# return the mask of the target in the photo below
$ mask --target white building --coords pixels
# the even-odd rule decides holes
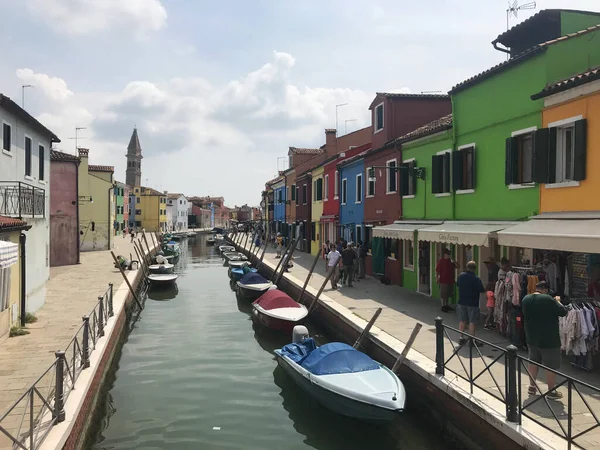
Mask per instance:
[[[26,262],[26,307],[28,312],[35,312],[45,303],[45,284],[49,277],[49,240],[50,150],[53,142],[60,142],[59,138],[8,97],[0,94],[0,114],[2,151],[0,155],[0,215],[21,219],[31,225],[31,229],[25,232],[26,240],[25,248]]]
[[[182,194],[168,194],[167,203],[167,219],[169,231],[188,231],[188,216],[190,208],[190,205],[186,197]]]

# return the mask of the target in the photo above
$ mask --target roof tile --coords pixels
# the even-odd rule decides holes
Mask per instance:
[[[295,154],[312,155],[316,155],[324,153],[324,149],[300,148],[293,147],[289,147],[289,152]]]
[[[452,114],[447,115],[442,117],[420,127],[398,138],[389,142],[405,142],[428,136],[437,132],[443,131],[451,128],[453,123]]]
[[[594,68],[577,74],[556,82],[548,84],[543,90],[531,96],[531,100],[536,100],[585,84],[600,79],[600,65]]]
[[[4,216],[0,216],[0,229],[3,229],[15,227],[20,227],[27,226],[27,222],[15,218]]]
[[[114,166],[93,165],[92,165],[88,165],[88,171],[101,172],[109,172],[114,173]]]
[[[55,150],[51,149],[50,154],[51,161],[66,161],[79,162],[80,160],[79,156],[74,155]]]
[[[425,99],[429,98],[442,99],[448,99],[450,95],[446,94],[432,94],[422,93],[418,94],[404,93],[394,93],[378,92],[375,96],[383,96],[389,98],[404,98]]]

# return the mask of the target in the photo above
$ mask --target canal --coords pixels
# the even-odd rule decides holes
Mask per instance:
[[[353,449],[440,449],[449,448],[431,426],[409,411],[403,413],[391,427],[376,427],[331,413],[303,394],[277,365],[272,355],[273,350],[289,342],[290,336],[279,336],[252,326],[248,303],[236,299],[217,249],[206,246],[204,236],[182,242],[182,256],[177,266],[179,275],[177,291],[148,292],[145,308],[127,336],[116,370],[114,381],[107,391],[104,416],[92,449],[99,450],[260,449],[296,449],[313,448],[322,450]],[[308,329],[322,343],[327,339],[309,322]]]

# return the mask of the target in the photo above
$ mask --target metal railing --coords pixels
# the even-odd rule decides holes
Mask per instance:
[[[502,402],[506,405],[505,417],[508,421],[522,425],[523,416],[567,441],[567,448],[571,449],[575,445],[580,448],[587,448],[585,443],[578,440],[596,430],[600,430],[600,409],[596,406],[596,412],[590,404],[590,398],[600,399],[600,388],[596,387],[520,355],[516,346],[510,345],[505,348],[496,345],[444,324],[442,319],[438,317],[435,321],[436,341],[436,374],[444,376],[447,371],[468,382],[471,395],[476,387]],[[535,367],[556,375],[557,379],[555,386],[544,391],[540,383],[532,376],[531,369]],[[555,393],[560,387],[566,387],[566,412],[559,411],[565,406]],[[495,352],[499,352],[498,356],[485,356],[477,344],[481,344]],[[451,355],[446,357],[444,344],[450,342]],[[492,368],[502,365],[502,372],[494,374]],[[451,338],[451,333],[462,339],[457,343]],[[581,401],[574,410],[574,402],[578,396]],[[489,376],[487,385],[483,382],[485,375]],[[453,360],[459,362],[452,367]],[[468,345],[468,352],[462,351]],[[524,390],[530,395],[525,397]]]
[[[89,357],[96,347],[98,341],[104,334],[104,330],[109,318],[114,315],[113,306],[113,285],[111,282],[103,296],[98,297],[98,301],[89,315],[83,316],[82,324],[64,350],[55,352],[55,359],[39,378],[0,416],[0,437],[8,438],[13,449],[34,450],[39,448],[53,426],[65,420],[65,414],[64,405],[71,392],[75,389],[76,382],[82,372],[90,366]]]
[[[17,217],[21,218],[26,217],[39,217],[44,218],[46,209],[46,195],[45,190],[35,186],[26,183],[14,181],[0,181],[0,214],[11,217]]]

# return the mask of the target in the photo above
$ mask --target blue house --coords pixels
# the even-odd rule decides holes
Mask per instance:
[[[284,233],[284,230],[286,222],[286,207],[287,195],[285,183],[285,179],[283,178],[277,182],[272,185],[274,193],[274,213],[275,231],[278,232]]]
[[[357,242],[364,239],[363,221],[364,219],[364,196],[365,192],[364,188],[365,184],[364,152],[349,159],[338,166],[340,193],[340,212],[339,217],[340,235],[344,240]]]

